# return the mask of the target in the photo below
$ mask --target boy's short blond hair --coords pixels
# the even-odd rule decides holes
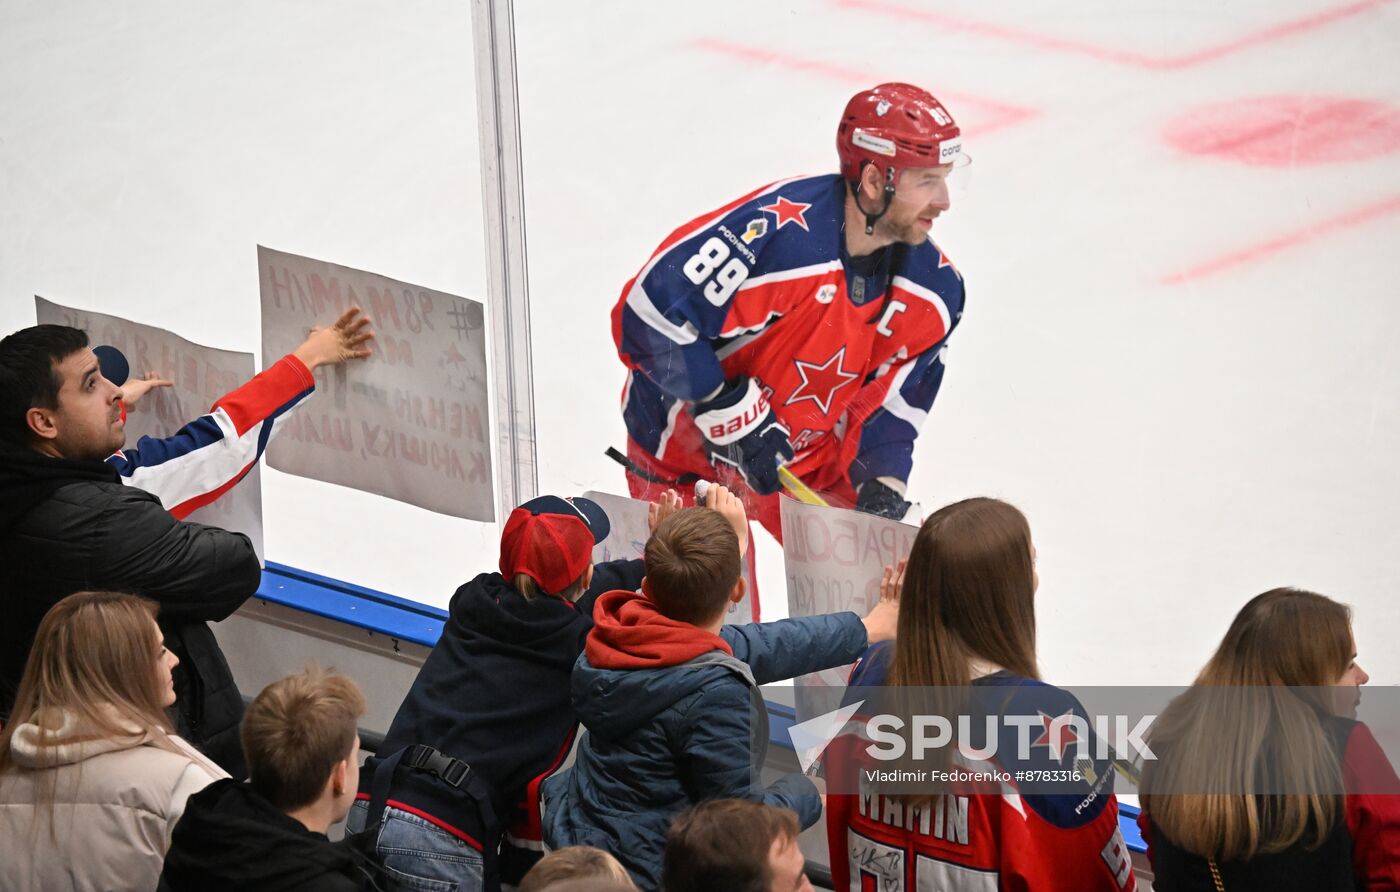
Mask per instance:
[[[710,623],[724,610],[734,586],[740,577],[741,561],[738,537],[728,520],[713,509],[695,507],[681,510],[663,520],[647,542],[644,556],[649,596],[661,613],[672,619],[695,624]]]
[[[607,852],[588,846],[570,846],[552,852],[539,861],[525,876],[517,888],[517,892],[541,892],[556,883],[567,880],[593,878],[613,881],[623,888],[637,889],[629,875],[617,859]]]
[[[358,720],[368,710],[365,698],[357,683],[343,675],[313,667],[268,685],[247,708],[241,728],[241,739],[252,787],[281,810],[288,812],[311,804],[320,796],[335,765],[352,756],[358,733]]]

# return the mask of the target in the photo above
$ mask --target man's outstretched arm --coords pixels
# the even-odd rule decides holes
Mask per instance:
[[[211,410],[167,438],[142,437],[135,446],[108,458],[124,482],[155,494],[175,517],[182,518],[217,499],[239,482],[258,461],[279,427],[279,423],[315,390],[314,368],[370,356],[369,342],[373,337],[368,318],[352,307],[330,327],[315,329],[296,350],[254,377],[251,381],[219,399]]]

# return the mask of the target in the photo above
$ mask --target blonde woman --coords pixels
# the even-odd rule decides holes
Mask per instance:
[[[174,825],[190,795],[227,774],[173,733],[165,712],[176,700],[171,671],[178,661],[165,647],[156,620],[157,605],[130,595],[107,592],[78,592],[59,601],[43,616],[25,667],[10,720],[0,735],[0,857],[6,888],[72,890],[155,889]]]
[[[1148,740],[1158,759],[1145,764],[1141,824],[1148,842],[1157,892],[1304,892],[1400,889],[1400,781],[1368,728],[1354,719],[1366,673],[1358,666],[1349,608],[1319,594],[1284,587],[1256,596],[1241,610],[1190,690],[1174,701],[1153,724]]]

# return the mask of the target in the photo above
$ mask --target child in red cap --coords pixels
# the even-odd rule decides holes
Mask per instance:
[[[499,572],[483,573],[459,588],[451,600],[445,629],[395,716],[379,755],[367,761],[362,771],[360,795],[346,822],[350,833],[366,829],[391,873],[401,874],[409,886],[415,878],[459,890],[497,889],[502,881],[515,884],[541,854],[538,790],[542,780],[558,768],[571,749],[577,724],[570,702],[569,677],[593,625],[593,602],[599,594],[615,589],[636,590],[644,574],[641,559],[592,564],[593,547],[608,535],[610,524],[602,508],[588,499],[541,496],[513,510],[502,532]],[[651,509],[652,526],[681,506],[678,495],[669,491]]]

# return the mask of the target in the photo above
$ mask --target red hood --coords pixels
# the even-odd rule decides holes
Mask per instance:
[[[711,651],[720,650],[732,656],[732,649],[721,637],[691,624],[669,618],[661,614],[650,600],[640,593],[618,590],[598,597],[594,612],[595,626],[587,640],[586,653],[589,663],[596,668],[615,669],[659,668],[679,665]]]

